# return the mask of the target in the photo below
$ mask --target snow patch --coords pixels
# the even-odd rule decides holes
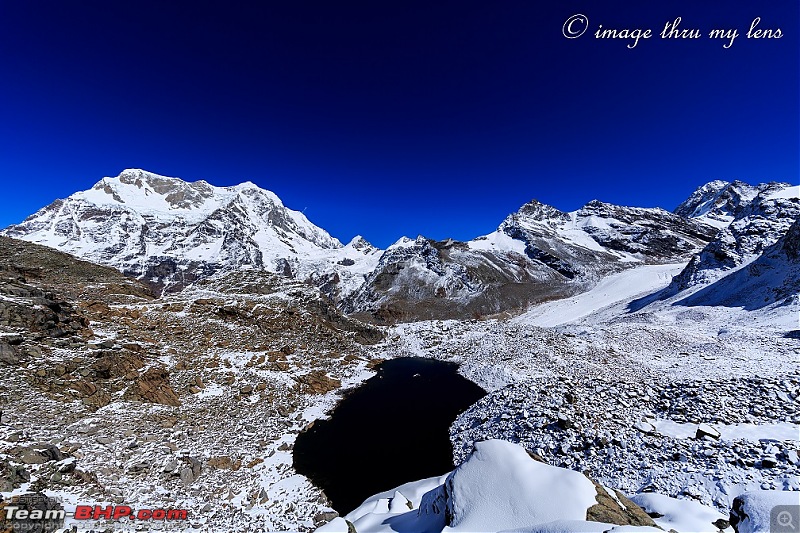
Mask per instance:
[[[800,425],[784,422],[772,424],[715,424],[711,426],[720,433],[720,438],[727,441],[742,440],[757,442],[767,439],[774,440],[797,440],[800,436]],[[695,438],[698,424],[680,423],[663,419],[656,419],[654,425],[659,434],[676,438]]]
[[[514,319],[512,323],[549,327],[565,324],[587,316],[613,304],[666,287],[674,276],[684,268],[684,263],[640,266],[606,277],[590,290],[572,297],[535,306],[522,315]]]

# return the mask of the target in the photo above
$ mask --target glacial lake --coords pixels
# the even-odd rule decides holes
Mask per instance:
[[[482,388],[458,374],[456,364],[421,358],[400,358],[385,361],[376,367],[377,374],[346,395],[333,411],[330,419],[317,421],[312,427],[297,437],[293,453],[294,467],[324,491],[336,511],[343,515],[355,509],[368,497],[408,482],[443,474],[453,469],[449,427],[458,415],[486,394]]]

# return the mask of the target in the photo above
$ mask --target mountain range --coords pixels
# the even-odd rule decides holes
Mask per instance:
[[[754,186],[741,182],[713,181],[699,188],[672,212],[663,209],[618,206],[594,200],[574,212],[565,212],[533,200],[508,216],[494,231],[466,242],[403,237],[383,251],[357,236],[345,245],[308,220],[303,213],[287,208],[276,195],[249,182],[230,187],[215,187],[204,181],[191,182],[130,168],[115,177],[105,177],[88,190],[57,200],[0,234],[49,246],[92,262],[113,267],[150,285],[155,292],[171,293],[218,272],[247,269],[262,270],[316,286],[344,312],[381,323],[422,319],[477,317],[518,310],[535,303],[567,297],[585,291],[606,275],[644,264],[689,263],[673,282],[673,290],[713,281],[756,260],[785,234],[800,214],[797,187],[774,182]]]
[[[3,497],[34,500],[48,506],[111,501],[139,508],[186,508],[197,531],[294,530],[373,531],[385,528],[487,530],[528,525],[530,531],[616,531],[653,531],[645,523],[676,531],[730,531],[726,516],[746,490],[791,498],[797,492],[799,407],[800,207],[797,185],[713,181],[699,188],[674,210],[620,206],[594,201],[571,213],[531,200],[486,234],[465,242],[403,237],[383,251],[358,238],[344,245],[272,194],[250,183],[224,188],[130,169],[38,211],[0,236],[0,369],[0,491]],[[355,510],[333,507],[319,484],[296,468],[296,439],[329,413],[335,418],[337,400],[370,377],[386,357],[448,361],[487,394],[461,413],[442,436],[452,444],[454,471],[443,476],[408,482],[369,498]],[[399,424],[393,408],[425,416],[453,398],[454,391],[444,387],[438,400],[414,410],[404,394],[387,394],[387,403],[369,403],[375,413],[341,438],[377,447],[379,461],[333,457],[348,469],[340,481],[352,488],[363,483],[363,469],[405,474],[398,456],[417,458],[402,435],[421,426]],[[557,491],[566,479],[585,487],[585,500],[574,490]],[[382,423],[396,439],[377,438],[374,428]],[[528,514],[505,511],[510,497]],[[185,531],[185,523],[166,524],[164,530]],[[429,379],[422,369],[408,380]]]

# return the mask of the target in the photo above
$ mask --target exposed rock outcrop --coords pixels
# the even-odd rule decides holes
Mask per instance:
[[[140,399],[144,401],[166,405],[175,406],[179,406],[181,403],[177,395],[170,385],[169,378],[169,373],[164,367],[152,367],[136,379],[133,385],[128,391],[127,396],[131,399]]]

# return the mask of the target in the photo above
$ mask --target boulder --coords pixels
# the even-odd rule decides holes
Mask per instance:
[[[120,355],[116,353],[110,353],[110,354],[102,356],[94,361],[90,367],[94,370],[98,378],[106,379],[126,376],[130,373],[144,366],[144,362],[137,356],[131,353]]]
[[[188,486],[192,484],[195,479],[193,471],[191,467],[187,466],[181,468],[179,474],[180,478],[184,485]]]
[[[52,461],[60,461],[68,457],[65,454],[61,452],[59,448],[51,444],[44,443],[23,448],[18,454],[20,461],[26,464],[41,464]]]
[[[182,482],[187,486],[192,484],[199,476],[202,470],[202,465],[200,461],[193,457],[184,457],[185,466],[179,469],[179,475]]]
[[[798,505],[798,493],[794,491],[768,490],[757,490],[743,493],[735,498],[732,504],[729,522],[736,533],[750,533],[776,531],[792,531],[792,529],[772,527],[773,514],[775,519],[779,521],[778,515],[782,513],[797,526],[800,522],[800,505]],[[784,522],[780,522],[775,526],[782,526]]]
[[[15,349],[8,343],[0,341],[0,363],[4,363],[8,365],[17,365],[20,359]]]
[[[233,463],[232,459],[228,456],[218,456],[216,457],[212,457],[206,461],[207,466],[218,469],[230,469]]]
[[[595,497],[598,503],[587,510],[586,521],[610,524],[655,527],[656,525],[650,516],[640,507],[620,492],[606,488],[593,480],[597,493]]]
[[[714,428],[708,424],[702,423],[697,427],[695,438],[698,439],[702,439],[705,437],[710,437],[716,439],[720,439],[720,433]]]
[[[570,429],[575,427],[574,421],[565,413],[559,411],[557,418],[557,425],[562,429]]]
[[[794,450],[789,450],[785,453],[788,462],[793,465],[800,465],[800,457],[798,457],[798,452]]]
[[[761,459],[761,467],[764,468],[775,468],[778,464],[778,462],[775,456],[766,456]],[[799,499],[800,501],[800,496]]]
[[[356,533],[356,530],[353,524],[341,517],[337,516],[329,522],[315,530],[318,533]]]
[[[655,432],[655,426],[647,421],[638,421],[632,426],[637,430],[645,434],[651,434]]]
[[[320,512],[316,514],[313,518],[315,525],[321,525],[326,524],[330,522],[334,519],[340,515],[335,511],[323,511],[325,512]]]
[[[17,488],[23,483],[30,481],[30,475],[22,465],[16,466],[6,461],[0,461],[0,492],[10,492]]]

